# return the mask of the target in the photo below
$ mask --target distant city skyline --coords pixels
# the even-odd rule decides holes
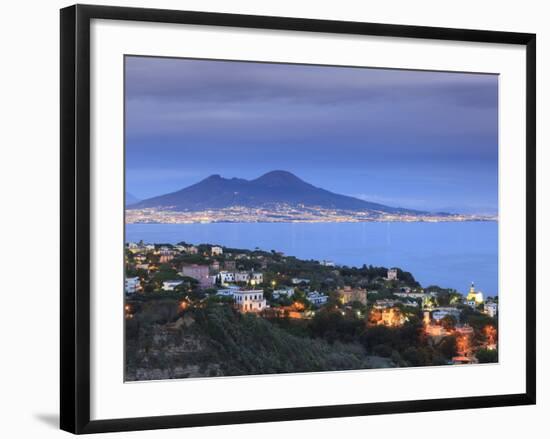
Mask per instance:
[[[315,185],[332,191],[392,206],[437,211],[495,214],[498,208],[498,76],[494,75],[237,62],[138,57],[126,57],[126,190],[141,199],[179,190],[214,174],[251,179],[275,169],[286,170]]]

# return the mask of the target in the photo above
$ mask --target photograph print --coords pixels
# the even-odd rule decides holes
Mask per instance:
[[[125,381],[135,381],[416,367],[473,367],[498,361],[498,75],[493,74],[139,56],[126,55],[124,60],[125,152],[125,264],[124,305],[125,327]]]

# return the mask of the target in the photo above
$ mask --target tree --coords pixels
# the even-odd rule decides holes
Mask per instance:
[[[206,303],[206,305],[209,306],[216,304],[225,304],[230,305],[234,304],[234,298],[231,296],[219,296],[214,294],[207,296]]]
[[[440,341],[436,347],[439,352],[447,359],[451,359],[452,357],[457,355],[457,343],[456,336],[453,335],[445,337]]]
[[[293,301],[302,303],[306,309],[310,309],[311,308],[311,304],[307,298],[306,293],[300,290],[295,290],[294,296],[293,297]]]
[[[388,345],[393,345],[395,331],[385,326],[382,325],[378,326],[374,326],[364,331],[361,337],[361,341],[365,347],[368,351],[372,351],[375,346],[387,344]]]
[[[496,327],[496,320],[488,316],[478,313],[467,316],[467,323],[471,326],[477,331],[481,331],[485,326],[490,325]]]
[[[498,362],[498,352],[496,349],[492,350],[488,349],[479,349],[476,353],[475,355],[479,362],[480,363],[493,363]]]
[[[419,366],[427,364],[427,359],[424,351],[420,348],[416,348],[412,346],[406,349],[402,354],[402,358],[406,361],[413,366]]]
[[[376,345],[373,349],[373,354],[383,357],[391,357],[394,352],[390,346],[381,344],[383,345]]]
[[[441,325],[447,330],[454,330],[457,322],[455,317],[451,315],[445,315],[441,320]]]
[[[165,282],[163,281],[174,280],[179,279],[180,277],[177,271],[166,264],[163,264],[153,277],[154,280],[160,283]]]
[[[199,284],[199,281],[194,278],[193,278],[186,276],[177,277],[182,280],[182,283],[176,286],[174,290],[181,292],[189,292],[190,288],[192,290],[197,288]]]
[[[330,342],[338,341],[349,342],[356,340],[363,327],[363,321],[356,319],[345,318],[340,311],[323,309],[315,315],[315,317],[311,320],[310,327],[311,332],[314,337],[322,337],[326,339]],[[375,342],[371,345],[374,346]]]

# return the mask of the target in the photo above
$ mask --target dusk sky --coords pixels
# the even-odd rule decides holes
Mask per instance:
[[[309,183],[339,193],[398,207],[465,213],[496,213],[498,203],[498,76],[493,75],[357,68],[139,57],[126,57],[126,190],[141,199],[181,189],[213,174],[251,179],[275,169],[290,171]]]

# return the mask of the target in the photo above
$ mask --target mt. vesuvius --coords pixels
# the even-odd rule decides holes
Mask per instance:
[[[211,209],[223,209],[237,206],[251,208],[266,208],[277,205],[286,205],[301,208],[315,208],[351,211],[371,211],[372,213],[422,215],[426,212],[383,205],[331,192],[327,190],[313,186],[287,171],[276,170],[267,173],[253,180],[249,180],[238,178],[224,178],[219,175],[213,175],[195,184],[175,192],[147,199],[128,206],[129,209],[139,209],[152,208],[161,210],[180,211],[201,211]]]

